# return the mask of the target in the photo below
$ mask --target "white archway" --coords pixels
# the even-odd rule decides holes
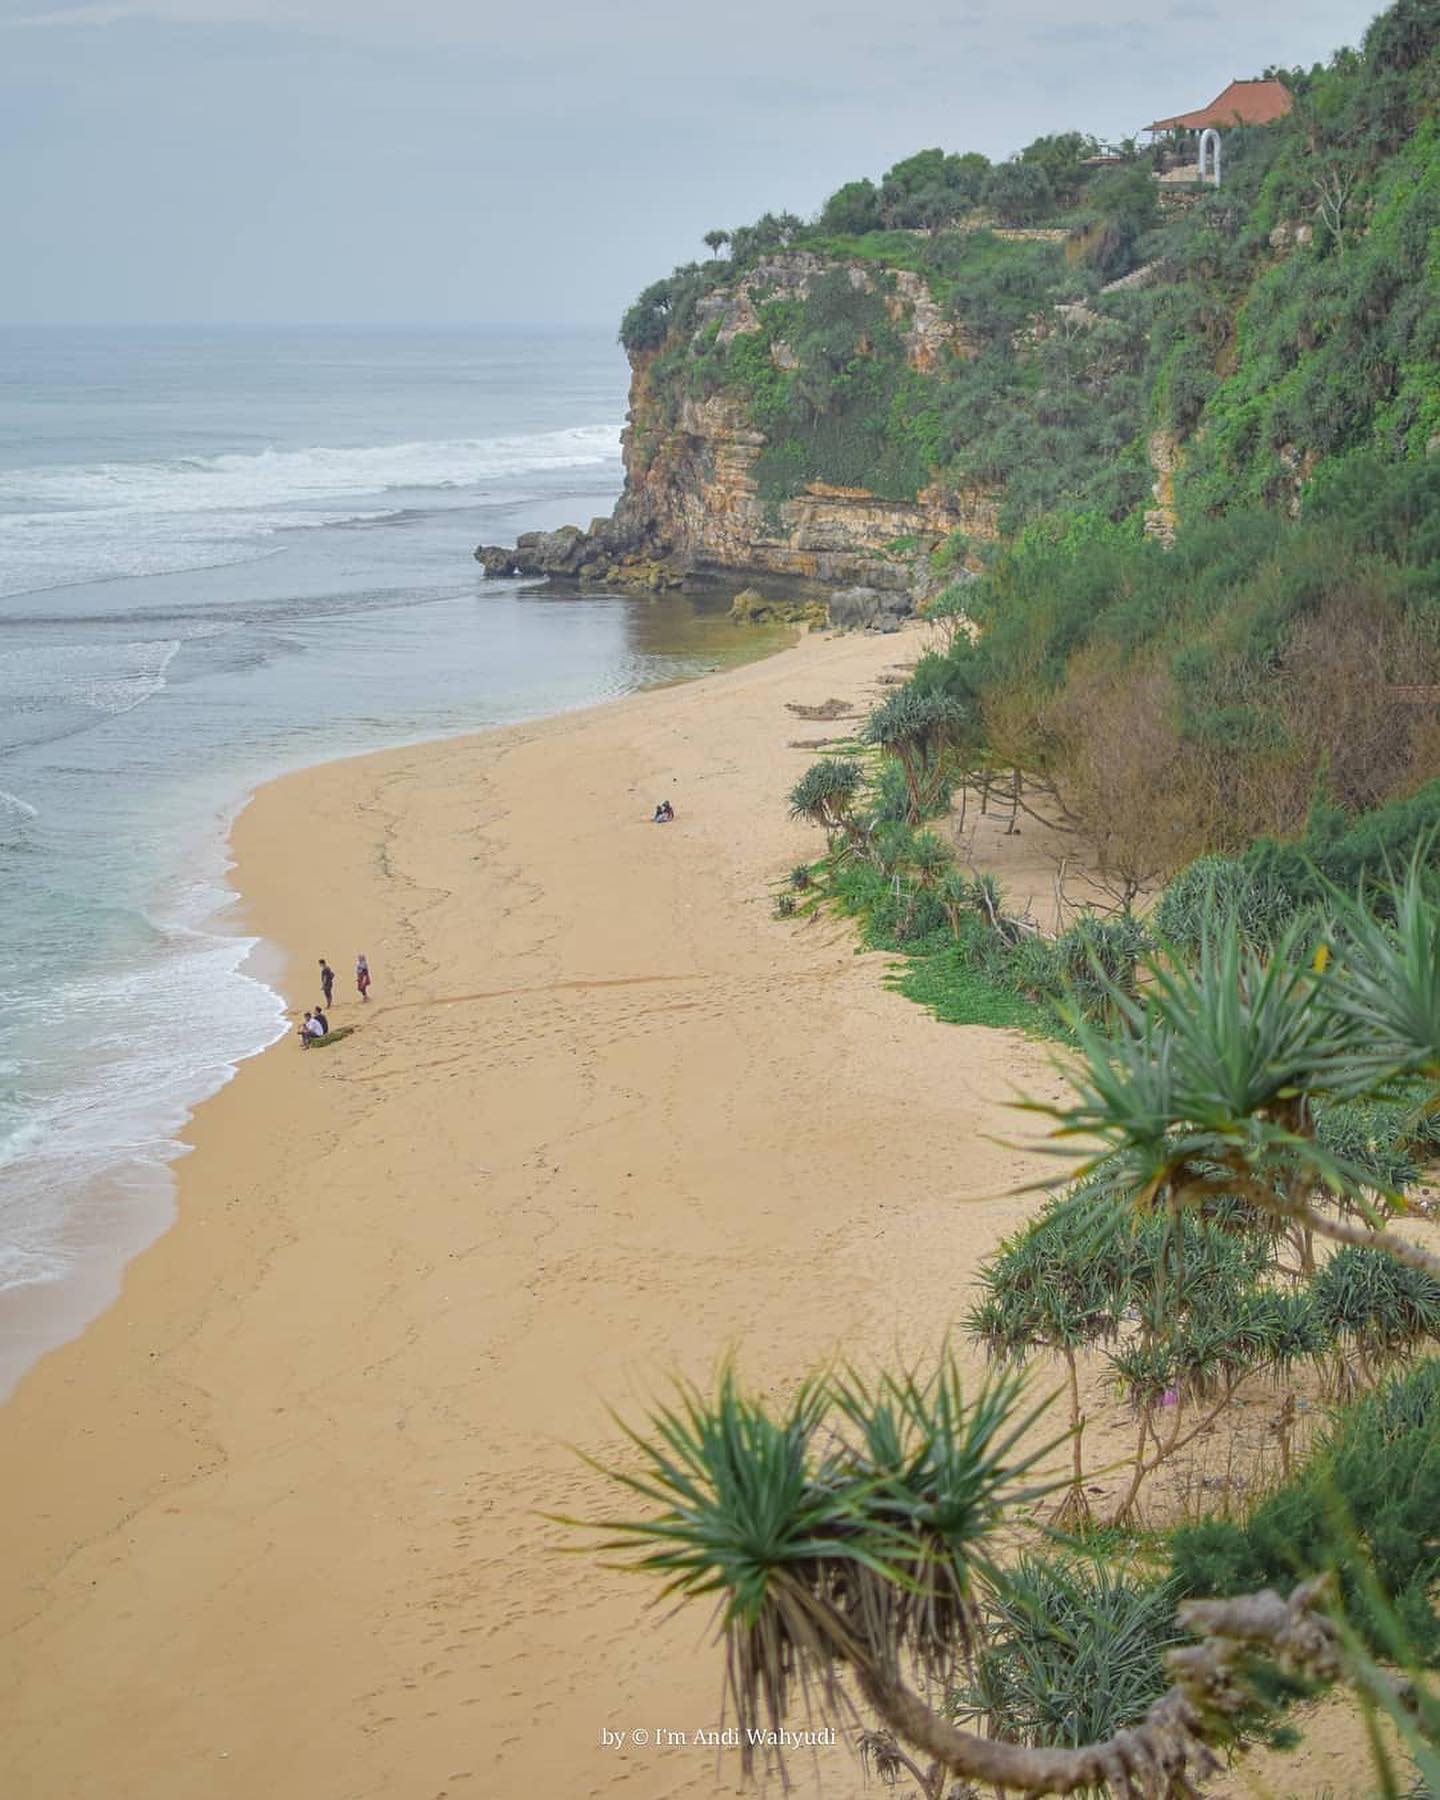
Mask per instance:
[[[1222,148],[1220,134],[1214,127],[1204,129],[1201,135],[1199,149],[1199,175],[1201,180],[1206,179],[1208,162],[1213,169],[1212,180],[1217,189],[1221,184],[1222,164]]]

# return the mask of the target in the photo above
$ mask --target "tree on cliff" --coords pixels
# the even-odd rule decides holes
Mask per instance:
[[[898,162],[885,174],[878,194],[881,224],[893,229],[934,229],[956,220],[977,204],[990,166],[987,158],[977,153],[948,154],[935,147]]]
[[[1056,198],[1071,203],[1077,198],[1085,180],[1085,160],[1098,154],[1100,146],[1095,137],[1076,131],[1042,135],[1022,150],[1019,159],[1022,164],[1043,169]]]
[[[622,345],[629,351],[645,351],[659,349],[668,334],[673,313],[677,285],[673,277],[656,281],[645,289],[623,315],[619,334]]]
[[[1054,190],[1046,170],[1040,164],[1011,160],[995,166],[986,180],[983,192],[983,202],[997,214],[1002,224],[1013,227],[1032,225],[1051,211],[1055,203]]]
[[[1135,266],[1139,241],[1157,224],[1159,213],[1156,183],[1147,171],[1136,168],[1108,171],[1093,183],[1087,194],[1087,208],[1094,217],[1076,238],[1086,263],[1095,269],[1102,281],[1117,279]]]
[[[881,222],[880,215],[879,191],[874,183],[867,178],[846,183],[826,201],[819,218],[819,229],[830,234],[862,235],[878,228]]]
[[[766,212],[753,225],[736,227],[730,234],[732,257],[737,263],[747,262],[755,257],[788,248],[803,230],[804,222],[798,215],[788,212],[777,214]]]

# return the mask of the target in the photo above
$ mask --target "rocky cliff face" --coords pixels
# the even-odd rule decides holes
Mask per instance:
[[[923,489],[913,501],[882,499],[864,489],[811,483],[795,498],[768,502],[759,491],[754,471],[767,439],[753,424],[744,395],[723,389],[704,398],[685,395],[673,416],[655,389],[652,353],[633,356],[630,406],[624,439],[625,489],[613,516],[581,531],[528,535],[511,551],[483,547],[476,554],[492,574],[547,573],[660,587],[694,574],[729,573],[924,593],[930,584],[927,553],[957,530],[978,541],[996,536],[997,497],[982,490]],[[759,328],[756,303],[805,296],[810,283],[836,266],[811,252],[795,252],[762,260],[743,282],[701,302],[695,349],[707,338],[722,345]],[[963,329],[945,319],[921,276],[897,270],[885,307],[903,335],[908,366],[926,374],[945,356],[971,353]],[[868,291],[874,276],[862,265],[849,265],[849,279]],[[772,345],[772,357],[781,368],[790,352],[784,342]]]
[[[995,505],[987,496],[928,489],[913,502],[880,499],[861,488],[837,488],[814,481],[796,498],[769,504],[759,494],[753,471],[766,440],[750,423],[743,400],[723,392],[703,401],[685,400],[675,426],[658,434],[648,429],[644,370],[637,371],[626,448],[627,483],[614,522],[625,540],[649,556],[671,560],[693,570],[735,570],[842,585],[858,582],[890,588],[911,584],[917,555],[935,547],[956,529],[986,539],[994,535]]]

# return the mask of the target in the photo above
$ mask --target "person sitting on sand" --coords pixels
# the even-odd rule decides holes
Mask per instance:
[[[319,1035],[328,1035],[330,1029],[328,1017],[318,1006],[312,1014],[312,1023],[318,1024],[320,1028]]]
[[[325,1034],[325,1029],[312,1011],[307,1011],[304,1016],[304,1020],[300,1029],[300,1040],[303,1050],[311,1047],[312,1042]]]
[[[365,952],[357,953],[356,964],[356,982],[361,1001],[368,1001],[368,991],[371,984],[371,977]]]
[[[673,807],[668,799],[658,804],[655,809],[652,822],[664,823],[673,821],[675,815]]]

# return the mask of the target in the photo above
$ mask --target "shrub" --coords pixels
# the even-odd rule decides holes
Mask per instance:
[[[1323,1265],[1312,1288],[1314,1305],[1329,1334],[1352,1349],[1369,1373],[1400,1356],[1414,1352],[1423,1342],[1440,1338],[1440,1282],[1422,1271],[1402,1266],[1378,1251],[1343,1246]]]
[[[970,1681],[956,1693],[951,1708],[958,1718],[983,1720],[988,1733],[1029,1744],[1076,1746],[1101,1740],[1137,1721],[1168,1684],[1161,1657],[1182,1637],[1174,1622],[1174,1585],[1131,1567],[1113,1567],[1091,1556],[1023,1554],[985,1598],[982,1614],[982,1643]]]
[[[1143,923],[1129,914],[1107,919],[1091,915],[1081,917],[1056,940],[1053,950],[1056,972],[1062,985],[1060,994],[1089,1014],[1105,1004],[1112,984],[1127,992],[1132,988],[1137,960],[1149,946],[1149,935]]]
[[[851,759],[826,758],[812,765],[790,791],[789,808],[792,817],[805,817],[831,833],[854,834],[856,830],[853,809],[861,788],[862,772],[859,764]]]
[[[1187,954],[1196,951],[1205,939],[1214,941],[1233,925],[1254,948],[1263,949],[1273,944],[1292,921],[1298,906],[1297,897],[1273,871],[1255,870],[1241,859],[1209,854],[1187,865],[1165,888],[1152,914],[1155,935]]]
[[[1440,1576],[1440,1360],[1430,1360],[1397,1376],[1344,1410],[1319,1442],[1302,1470],[1241,1523],[1208,1519],[1173,1534],[1170,1565],[1178,1590],[1188,1595],[1226,1594],[1291,1583],[1299,1576],[1334,1567],[1340,1576],[1346,1610],[1381,1654],[1394,1655],[1396,1617],[1409,1637],[1409,1649],[1432,1664],[1440,1655],[1440,1620],[1428,1598]]]
[[[866,178],[846,183],[826,201],[819,219],[820,228],[827,233],[863,234],[875,229],[881,224],[879,193],[874,183]]]

